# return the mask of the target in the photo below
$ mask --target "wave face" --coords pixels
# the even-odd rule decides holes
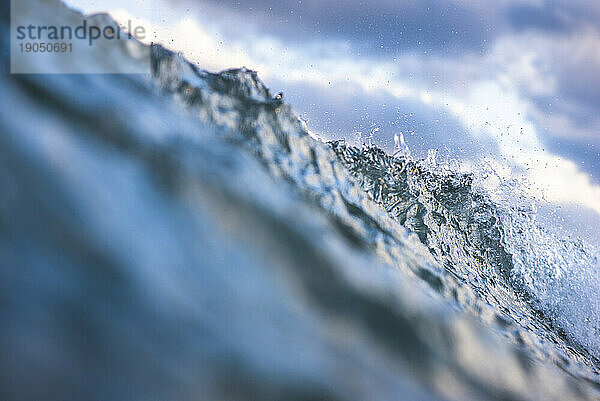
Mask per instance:
[[[344,164],[361,183],[361,187],[399,223],[418,235],[421,241],[443,267],[476,292],[477,296],[506,317],[560,347],[573,357],[587,359],[592,366],[599,366],[600,346],[599,338],[600,290],[598,252],[579,240],[566,239],[551,233],[536,221],[535,205],[527,204],[528,198],[519,195],[519,182],[509,182],[503,190],[507,196],[494,198],[480,181],[493,171],[462,173],[446,164],[439,163],[433,150],[426,160],[414,161],[406,145],[398,146],[394,156],[388,155],[376,147],[355,148],[342,142],[330,142],[331,146]],[[397,144],[404,144],[404,140],[396,140]]]
[[[597,256],[581,242],[566,240],[536,224],[534,210],[511,197],[519,189],[510,185],[499,197],[484,189],[482,174],[463,174],[430,158],[414,161],[405,148],[393,157],[374,147],[358,148],[313,138],[288,105],[272,95],[255,73],[245,68],[209,74],[162,47],[137,45],[78,60],[113,72],[115,63],[146,65],[146,75],[2,75],[0,88],[13,107],[0,109],[0,292],[0,398],[10,400],[248,399],[429,400],[453,399],[548,400],[597,399],[600,395],[598,352]],[[32,12],[51,13],[75,21],[82,17],[56,1],[29,1]]]

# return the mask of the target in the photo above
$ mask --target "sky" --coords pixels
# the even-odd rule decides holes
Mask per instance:
[[[591,214],[600,217],[600,2],[593,0],[554,1],[538,0],[436,0],[325,1],[137,0],[126,2],[111,0],[67,0],[69,4],[88,12],[107,11],[121,22],[131,19],[147,26],[153,35],[150,39],[180,52],[204,69],[214,71],[245,66],[255,70],[275,94],[280,91],[315,134],[328,139],[342,139],[359,145],[370,140],[392,153],[395,135],[402,133],[414,156],[425,157],[428,149],[437,149],[441,158],[456,159],[469,168],[492,168],[502,180],[521,176],[530,195],[564,207],[584,221]]]

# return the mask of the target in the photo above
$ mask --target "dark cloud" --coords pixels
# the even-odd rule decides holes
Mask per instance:
[[[199,3],[214,10],[228,10],[258,23],[264,30],[293,41],[300,41],[308,39],[338,39],[350,41],[357,50],[367,53],[395,52],[401,50],[416,50],[420,52],[445,53],[457,53],[467,51],[478,52],[484,50],[497,33],[492,28],[487,13],[478,7],[468,7],[452,1],[418,1],[414,0],[369,2],[365,1],[328,1],[306,0],[291,2],[280,2],[253,0],[243,2],[230,0],[220,1],[210,0]]]
[[[506,17],[510,24],[516,31],[531,30],[537,29],[546,31],[557,32],[563,32],[572,29],[566,16],[558,7],[544,8],[528,4],[518,4],[508,8],[506,12]]]
[[[493,0],[475,1],[439,0],[382,0],[375,2],[360,0],[304,0],[277,2],[270,0],[180,0],[195,5],[196,10],[220,15],[222,21],[231,20],[230,28],[236,30],[255,29],[249,25],[255,25],[265,33],[280,37],[290,42],[302,42],[308,40],[347,40],[355,50],[364,54],[381,54],[405,51],[446,55],[459,55],[466,52],[481,53],[489,49],[497,38],[503,35],[528,30],[561,33],[574,31],[584,24],[600,28],[600,2],[593,4],[588,0],[559,1],[549,0],[537,5],[527,4],[517,1],[498,2]]]
[[[600,23],[600,3],[594,1],[584,0],[561,1],[553,0],[547,0],[536,5],[516,3],[507,7],[505,13],[505,17],[512,28],[517,31],[528,30],[538,30],[546,32],[571,32],[576,30],[583,25],[590,25],[598,27]]]

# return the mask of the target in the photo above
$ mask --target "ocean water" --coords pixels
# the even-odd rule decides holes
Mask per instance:
[[[241,400],[245,399],[434,400],[442,399],[567,400],[600,398],[600,290],[598,250],[537,218],[537,204],[521,192],[521,181],[499,179],[492,168],[469,169],[439,159],[433,150],[425,160],[414,159],[400,135],[393,155],[368,144],[362,147],[316,139],[288,105],[275,97],[254,72],[243,68],[210,74],[158,45],[131,44],[78,61],[111,71],[118,65],[146,66],[146,75],[3,75],[0,84],[4,105],[0,110],[0,317],[0,399],[13,400]],[[59,2],[26,0],[35,12],[56,14],[70,22],[82,18]],[[8,35],[4,36],[2,58],[8,63]]]

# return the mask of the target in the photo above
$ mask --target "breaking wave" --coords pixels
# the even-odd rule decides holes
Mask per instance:
[[[557,344],[567,345],[566,349],[577,354],[588,355],[597,365],[600,355],[600,272],[598,252],[580,239],[571,239],[552,232],[537,222],[535,202],[521,193],[521,181],[513,180],[502,184],[493,201],[485,183],[489,176],[497,176],[492,168],[470,173],[459,172],[458,168],[436,161],[436,152],[432,150],[426,160],[413,160],[401,135],[396,140],[396,151],[392,157],[376,147],[366,146],[362,148],[348,146],[343,142],[332,142],[331,146],[345,165],[360,182],[362,188],[398,222],[416,234],[440,264],[464,283],[474,289],[478,296],[505,316]]]
[[[537,221],[535,203],[520,193],[520,182],[499,180],[492,168],[468,172],[438,160],[433,150],[425,160],[414,160],[400,135],[392,156],[373,146],[353,147],[341,141],[328,142],[315,138],[279,95],[274,97],[254,72],[243,68],[209,74],[160,45],[137,45],[77,61],[114,71],[114,64],[136,63],[148,69],[146,75],[31,75],[3,76],[0,87],[13,108],[0,109],[0,264],[5,268],[0,281],[0,367],[3,399],[182,399],[332,399],[444,399],[595,399],[600,393],[599,270],[597,250]],[[58,2],[32,2],[31,9],[77,20],[81,17]]]

